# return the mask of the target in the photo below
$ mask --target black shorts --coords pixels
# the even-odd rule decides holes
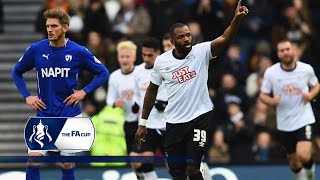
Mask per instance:
[[[295,152],[296,152],[296,146],[297,142],[302,141],[312,141],[313,137],[313,125],[311,124],[312,125],[307,125],[294,131],[289,132],[283,131],[279,131],[278,129],[278,134],[279,142],[282,147],[286,152],[287,154],[291,154]]]
[[[164,155],[164,142],[165,132],[164,130],[154,129],[149,129],[148,127],[147,132],[146,141],[141,144],[142,147],[140,148],[144,151],[142,152],[149,151],[156,152],[156,151],[158,147],[163,155]]]
[[[124,125],[125,138],[126,142],[128,156],[130,152],[138,152],[140,147],[139,147],[138,143],[135,139],[135,134],[137,130],[138,126],[138,121],[133,121],[135,122],[125,122]]]
[[[169,166],[173,164],[182,164],[195,166],[200,167],[201,158],[205,153],[208,136],[209,117],[211,112],[206,112],[208,113],[203,114],[189,122],[175,124],[167,123],[166,125],[165,148],[167,158]]]

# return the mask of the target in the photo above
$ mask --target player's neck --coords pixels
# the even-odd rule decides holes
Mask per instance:
[[[134,71],[135,67],[136,66],[133,66],[129,68],[123,68],[122,67],[121,72],[126,75],[132,73]]]
[[[50,46],[55,47],[62,47],[66,45],[67,41],[68,40],[64,37],[56,41],[50,41]]]
[[[175,49],[173,49],[172,53],[175,58],[178,59],[183,59],[188,55],[191,50],[191,49],[188,51],[183,52],[185,51],[179,51]]]

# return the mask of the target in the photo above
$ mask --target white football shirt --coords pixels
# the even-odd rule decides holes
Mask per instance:
[[[136,91],[135,86],[134,75],[137,70],[137,67],[135,67],[134,71],[128,74],[126,74],[122,73],[121,69],[119,69],[111,73],[108,84],[107,100],[106,101],[109,106],[113,106],[115,100],[119,98],[123,98],[125,102],[124,110],[125,116],[125,121],[129,122],[133,122],[138,120],[138,113],[136,113],[136,114],[132,112],[132,106],[134,103],[134,98]]]
[[[140,107],[141,111],[143,107],[143,102],[146,91],[150,83],[150,78],[152,70],[153,69],[149,69],[145,68],[145,63],[144,63],[140,65],[139,66],[139,70],[135,73],[136,91],[136,98],[138,102],[137,102],[141,108]],[[158,111],[155,107],[153,107],[147,121],[146,127],[152,129],[165,129],[166,125],[165,117],[164,116],[164,112],[162,112]],[[158,89],[158,93],[156,99],[156,100],[167,101],[168,101],[168,97],[165,89],[163,84],[161,84]]]
[[[177,59],[172,55],[172,50],[164,53],[157,57],[151,75],[151,82],[159,86],[163,83],[165,86],[166,91],[168,95],[168,104],[165,110],[165,114],[166,122],[172,123],[174,124],[188,122],[205,113],[213,109],[212,101],[210,100],[207,85],[209,61],[212,58],[210,42],[205,42],[193,46],[192,49],[184,59]]]
[[[314,86],[319,82],[314,72],[313,68],[309,65],[298,61],[295,69],[291,71],[286,71],[282,69],[280,63],[277,63],[267,69],[264,75],[264,79],[262,84],[261,91],[268,94],[272,92],[276,96],[280,96],[280,104],[276,107],[277,117],[277,129],[284,131],[293,131],[298,129],[308,124],[314,123],[315,119],[310,102],[304,105],[303,96],[303,92],[309,92],[309,86]]]

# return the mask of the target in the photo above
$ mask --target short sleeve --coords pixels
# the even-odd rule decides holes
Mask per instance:
[[[158,85],[159,86],[161,85],[162,81],[162,77],[159,71],[159,64],[157,60],[158,59],[156,59],[153,69],[151,73],[150,81],[154,84]]]
[[[310,72],[309,74],[308,83],[308,84],[313,87],[314,86],[318,83],[318,79],[316,75],[315,74],[314,69],[310,66],[309,65],[310,69],[309,73]]]
[[[261,88],[261,92],[269,94],[270,92],[271,94],[272,88],[272,82],[271,77],[272,79],[270,69],[267,69],[265,72],[263,79],[262,85]]]
[[[203,54],[208,61],[212,59],[216,58],[216,56],[214,57],[212,56],[211,47],[211,42],[202,42],[204,43],[200,43],[195,46],[199,46],[196,48],[199,48],[201,52],[201,54]]]

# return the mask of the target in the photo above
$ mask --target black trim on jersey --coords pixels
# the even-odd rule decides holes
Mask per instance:
[[[187,53],[186,52],[185,56],[181,57],[177,57],[175,53],[175,49],[172,50],[172,55],[177,59],[181,60],[185,59],[191,50]]]
[[[280,66],[283,71],[290,72],[295,70],[297,66],[297,64],[295,61],[295,66],[291,69],[284,69],[283,66],[282,62],[281,64],[280,62]]]
[[[145,69],[152,69],[154,67],[152,66],[154,65],[150,66],[145,65]]]
[[[135,69],[135,65],[134,67],[131,72],[130,70],[128,73],[124,73],[122,69],[121,68],[121,72],[124,76],[125,75],[131,74]]]

